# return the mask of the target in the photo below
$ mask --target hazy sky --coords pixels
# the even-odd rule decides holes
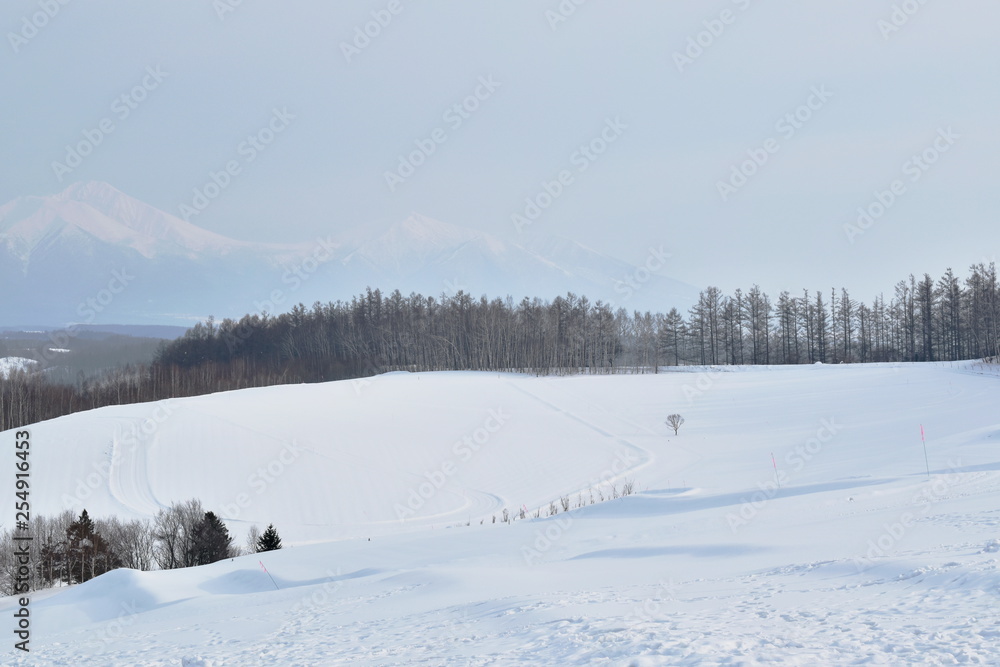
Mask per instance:
[[[1000,151],[1000,5],[995,1],[842,0],[827,3],[780,0],[651,1],[511,0],[493,2],[185,0],[166,2],[7,0],[1,9],[0,88],[3,92],[1,199],[56,193],[75,180],[101,180],[178,216],[216,176],[225,186],[190,222],[247,241],[303,241],[367,224],[400,220],[412,211],[516,240],[512,214],[528,215],[527,197],[547,206],[521,232],[566,236],[640,264],[651,248],[665,245],[673,255],[664,273],[698,286],[717,285],[726,291],[758,283],[770,293],[846,286],[865,300],[911,273],[938,275],[949,265],[964,276],[969,264],[995,258],[1000,241],[996,215]],[[859,206],[879,214],[856,228]],[[82,144],[86,157],[67,156],[67,147]],[[399,163],[415,151],[413,174]]]

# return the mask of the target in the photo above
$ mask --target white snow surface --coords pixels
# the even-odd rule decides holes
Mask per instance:
[[[258,389],[76,414],[31,427],[32,511],[48,514],[85,507],[94,516],[149,517],[171,502],[196,497],[223,517],[240,543],[250,523],[277,525],[286,549],[184,570],[145,572],[118,570],[81,585],[32,594],[32,653],[15,652],[9,629],[0,662],[5,665],[699,665],[996,664],[1000,655],[1000,409],[1000,377],[968,364],[697,368],[646,375],[542,377],[481,373],[388,374],[365,380]],[[499,524],[502,511],[546,507],[569,495],[571,512]],[[576,509],[581,494],[607,493],[627,478],[635,481],[638,494]],[[13,492],[0,497],[0,517],[13,517]],[[674,411],[686,419],[677,436],[663,422]],[[1,598],[0,615],[11,626],[15,599]],[[927,464],[921,443],[921,424],[926,432]]]
[[[0,378],[4,378],[14,371],[30,371],[37,363],[35,360],[21,357],[0,357]]]

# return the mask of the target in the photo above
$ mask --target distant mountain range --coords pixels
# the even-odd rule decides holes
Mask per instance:
[[[264,311],[280,314],[300,302],[348,300],[368,287],[437,296],[464,291],[473,295],[553,298],[570,291],[632,310],[687,308],[698,295],[695,288],[564,239],[540,238],[519,245],[485,233],[414,214],[380,232],[338,234],[304,243],[264,244],[232,239],[200,228],[135,199],[102,182],[75,183],[57,196],[18,198],[0,207],[0,325],[95,323],[188,325],[211,314],[219,318]]]

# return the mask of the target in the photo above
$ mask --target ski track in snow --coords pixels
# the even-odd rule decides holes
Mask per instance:
[[[655,462],[657,456],[652,452],[610,432],[581,417],[570,410],[564,409],[524,388],[513,383],[507,383],[515,390],[530,397],[548,408],[557,414],[577,422],[623,448],[627,448],[638,455],[639,462],[612,475],[598,477],[600,482],[613,483],[623,480]],[[586,486],[573,488],[566,494],[559,495],[574,495],[593,488],[593,483]]]
[[[151,444],[145,441],[137,441],[133,444],[123,445],[123,430],[119,422],[115,428],[110,457],[108,477],[108,489],[113,498],[126,507],[142,515],[152,516],[165,506],[154,495],[150,481],[148,455],[150,447],[155,447],[156,441]]]

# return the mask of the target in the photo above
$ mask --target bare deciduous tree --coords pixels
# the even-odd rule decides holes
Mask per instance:
[[[675,435],[677,435],[680,427],[684,422],[684,418],[679,414],[675,413],[668,416],[666,423],[669,427],[673,428]]]
[[[149,520],[139,520],[123,521],[115,517],[109,519],[96,521],[97,526],[105,536],[121,567],[144,571],[153,570],[154,558],[154,541],[153,528]]]
[[[182,503],[175,503],[159,512],[154,523],[154,533],[156,540],[155,558],[161,569],[172,569],[197,565],[193,547],[196,528],[205,516],[200,501],[193,499]]]
[[[247,535],[244,547],[244,553],[249,554],[257,553],[257,546],[262,533],[256,524],[252,524],[249,529]]]

